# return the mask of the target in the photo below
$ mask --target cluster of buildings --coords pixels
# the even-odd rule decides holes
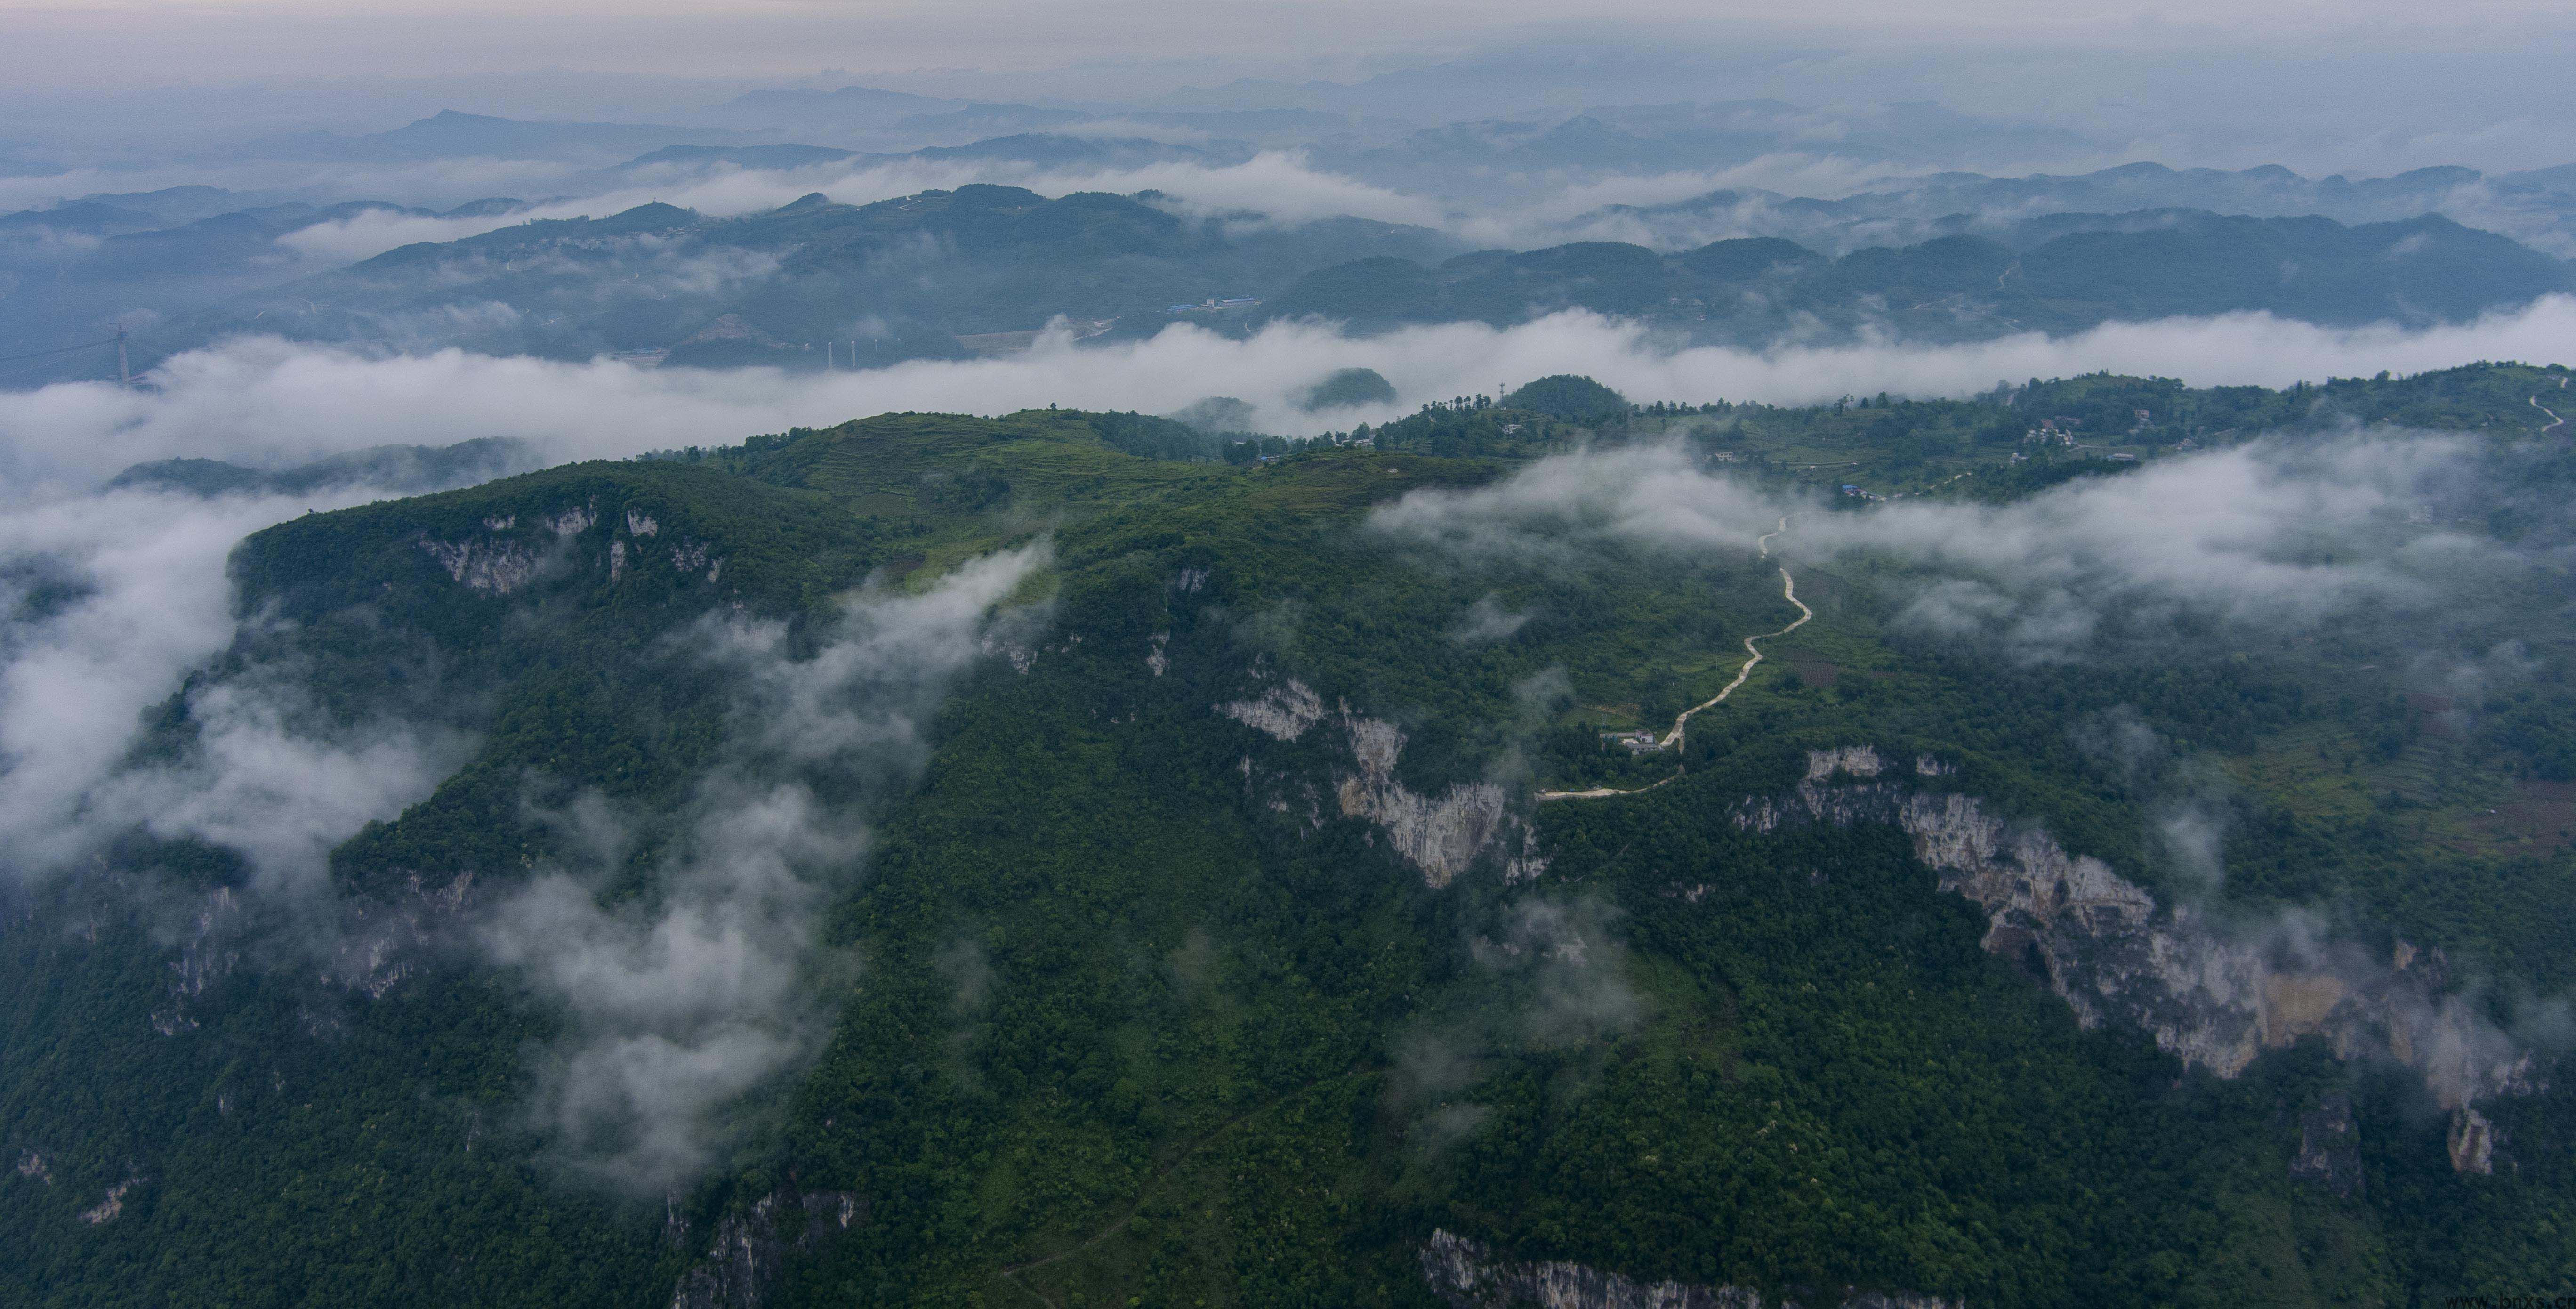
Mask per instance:
[[[2049,444],[2053,442],[2071,448],[2075,443],[2075,428],[2080,426],[2080,420],[2064,417],[2042,418],[2038,426],[2027,431],[2023,440],[2027,443]]]

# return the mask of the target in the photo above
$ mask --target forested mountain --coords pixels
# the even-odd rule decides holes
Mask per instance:
[[[2576,927],[2576,720],[2564,368],[2489,366],[2270,391],[2101,375],[2004,386],[1974,401],[1640,407],[1567,376],[1229,466],[1174,423],[1118,413],[894,414],[290,518],[239,545],[234,646],[151,713],[85,821],[127,824],[9,887],[0,934],[0,1297],[13,1303],[1490,1305],[1551,1282],[1586,1307],[1752,1292],[1809,1305],[2410,1304],[2484,1287],[2557,1288],[2576,1270],[2576,1073],[2551,1025]],[[917,208],[805,206],[752,220],[771,250],[930,232],[965,249],[1072,240],[1115,260],[1188,247],[1126,202],[954,193]],[[423,779],[403,802],[315,848],[129,801],[245,782],[292,747]],[[491,265],[699,229],[672,219],[477,249]],[[79,599],[52,582],[7,619],[31,634]]]
[[[2005,123],[1922,103],[1834,109],[1811,108],[1774,100],[1734,100],[1697,103],[1625,104],[1463,121],[1428,127],[1385,141],[1327,139],[1319,152],[1336,166],[1381,184],[1433,189],[1452,195],[1496,195],[1504,177],[1653,175],[1672,171],[1724,169],[1831,140],[1834,154],[1857,164],[1893,167],[1973,157],[2044,159],[2085,153],[2088,145],[2076,132],[2030,123]]]
[[[281,157],[311,156],[360,162],[410,161],[447,158],[562,159],[601,164],[671,145],[751,144],[731,131],[625,123],[535,122],[447,110],[389,131],[355,136],[317,132],[250,143],[247,149]]]
[[[2457,321],[2569,288],[2567,265],[2501,237],[2433,217],[2348,228],[2323,218],[2257,219],[2168,210],[2120,214],[2059,214],[2020,223],[2001,240],[1960,234],[1902,247],[1869,247],[1832,260],[1780,237],[1734,238],[1669,256],[1630,243],[1590,242],[1522,252],[1491,251],[1459,256],[1431,268],[1388,256],[1320,270],[1295,283],[1263,308],[1270,316],[1316,315],[1367,328],[1457,320],[1509,323],[1572,307],[1673,325],[1695,337],[1756,344],[1824,327],[1846,331],[1871,323],[1925,339],[1958,339],[2020,330],[2071,331],[2110,321],[2256,310],[2322,323]]]
[[[1668,255],[1616,241],[1461,254],[1449,235],[1352,217],[1287,225],[1219,222],[1175,212],[1151,194],[1042,196],[1028,189],[975,185],[860,206],[812,195],[769,212],[718,220],[659,203],[600,218],[527,222],[457,241],[404,247],[342,270],[293,280],[138,334],[146,361],[241,332],[404,349],[444,346],[572,359],[625,350],[688,365],[864,366],[1022,348],[1050,320],[1069,319],[1078,338],[1138,339],[1180,320],[1239,334],[1270,320],[1317,317],[1365,331],[1453,320],[1508,324],[1571,308],[1645,320],[1697,340],[1753,345],[1891,329],[1929,341],[2080,330],[2106,322],[2256,310],[2326,324],[2453,322],[2568,289],[2567,265],[2502,237],[2434,216],[2349,228],[2323,218],[2232,218],[2194,209],[2046,215],[1997,231],[1827,256],[1781,238],[1735,238]],[[250,271],[282,225],[317,221],[302,210],[204,220],[190,228],[109,238],[83,266],[94,279],[120,260],[145,274],[165,247],[201,259],[209,241],[232,240]],[[1115,152],[1119,144],[1034,141],[977,147]]]
[[[120,317],[149,339],[168,317],[201,310],[226,298],[292,281],[313,271],[310,259],[280,240],[302,230],[363,217],[435,217],[427,210],[372,200],[316,205],[296,200],[244,204],[264,199],[201,186],[76,202],[0,216],[0,354],[31,355],[109,336]],[[18,383],[43,379],[53,367],[72,366],[93,377],[101,371],[96,352],[69,362],[44,358],[0,368],[0,380]],[[515,207],[516,201],[493,199],[458,207],[447,216],[464,217]],[[142,358],[157,359],[164,352],[153,348]]]
[[[265,294],[249,295],[154,335],[156,349],[176,349],[238,331],[259,331],[305,340],[403,344],[430,341],[501,353],[584,359],[608,350],[669,350],[672,363],[824,368],[828,340],[842,366],[968,355],[959,337],[1035,331],[1061,315],[1094,332],[1112,326],[1146,335],[1172,321],[1171,305],[1259,295],[1314,269],[1370,253],[1433,259],[1457,250],[1454,240],[1426,230],[1349,218],[1238,230],[1177,215],[1143,198],[1081,193],[1050,199],[1024,189],[976,185],[854,207],[812,195],[778,209],[735,219],[707,219],[670,205],[646,205],[605,218],[528,222],[451,243],[414,245]]]

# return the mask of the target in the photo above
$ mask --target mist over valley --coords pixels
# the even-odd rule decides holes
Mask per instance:
[[[228,10],[44,10],[15,43],[0,139],[0,988],[0,1299],[10,1303],[1349,1306],[2416,1304],[2557,1293],[2576,1275],[2576,435],[2576,165],[2565,158],[2562,16],[2506,0],[2445,13],[2196,6],[2153,15],[1844,4],[1814,15],[1240,6],[600,8],[568,0],[468,16],[259,0]]]

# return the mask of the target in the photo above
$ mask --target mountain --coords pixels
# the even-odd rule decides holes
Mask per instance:
[[[812,196],[767,213],[711,220],[672,206],[652,204],[605,218],[527,222],[447,244],[407,246],[340,271],[299,280],[154,332],[146,346],[169,350],[246,329],[322,341],[397,341],[410,323],[460,319],[442,306],[508,306],[506,316],[481,308],[460,320],[484,325],[443,339],[469,348],[583,359],[610,350],[669,349],[671,362],[823,368],[827,340],[840,364],[965,355],[957,337],[1036,331],[1058,316],[1149,334],[1173,320],[1169,306],[1258,293],[1368,250],[1437,257],[1457,246],[1431,232],[1355,219],[1235,232],[1174,215],[1144,199],[1085,193],[1050,199],[1020,188],[973,185],[855,207]],[[1080,150],[1112,150],[1117,143],[1077,143]]]
[[[260,193],[244,193],[206,185],[185,185],[137,193],[95,193],[82,197],[82,202],[105,204],[147,213],[160,220],[159,226],[172,226],[264,204],[282,202],[286,197]]]
[[[26,210],[0,216],[0,239],[33,233],[64,235],[102,236],[160,229],[166,224],[154,214],[93,201],[65,203],[40,210]]]
[[[866,130],[890,126],[903,118],[951,111],[961,105],[960,101],[852,86],[831,91],[775,89],[749,92],[701,112],[697,117],[711,125],[739,129],[809,132],[820,130]]]
[[[1366,331],[1458,320],[1506,324],[1573,307],[1643,320],[1699,340],[1759,346],[1793,330],[1839,334],[1894,328],[1922,340],[1976,339],[2023,331],[2075,332],[2104,322],[2257,310],[2324,324],[2457,322],[2569,288],[2565,264],[2505,238],[2434,217],[2348,227],[2323,219],[2259,219],[2189,210],[2047,215],[1908,245],[1863,247],[1834,259],[1783,238],[1735,238],[1668,255],[1621,241],[1467,253],[1437,232],[1349,218],[1287,226],[1231,226],[1180,217],[1150,194],[1043,196],[1021,188],[975,185],[853,207],[816,194],[770,212],[716,220],[663,204],[604,217],[519,224],[454,242],[405,247],[343,270],[284,281],[138,336],[149,358],[248,329],[306,340],[404,345],[432,340],[490,352],[585,358],[613,351],[661,351],[672,364],[821,366],[880,363],[1022,347],[1051,320],[1069,318],[1082,336],[1135,340],[1183,318],[1232,333],[1282,318],[1323,317]],[[280,231],[345,212],[287,208],[105,242],[88,268],[173,267],[218,256],[255,270]],[[1165,157],[1173,146],[1041,136],[990,140],[968,150],[925,149],[902,159],[1007,158],[1044,164],[1113,166]],[[691,149],[645,156],[630,167],[693,166],[737,155]],[[827,158],[817,147],[760,147],[778,161]],[[1222,300],[1259,302],[1217,310],[1175,309]]]
[[[725,144],[740,141],[734,133],[717,129],[634,124],[534,122],[446,110],[390,131],[350,137],[318,132],[253,143],[249,150],[280,158],[325,158],[380,162],[457,158],[543,159],[601,163],[674,144]]]
[[[699,166],[714,163],[754,169],[791,169],[843,161],[854,157],[854,152],[810,145],[775,144],[754,146],[671,146],[641,155],[618,166],[620,171],[640,170],[658,165]]]
[[[2279,392],[2094,374],[1963,401],[1581,408],[1585,422],[1470,398],[1260,466],[1157,460],[1122,450],[1154,420],[1068,411],[882,417],[291,518],[237,547],[238,639],[153,712],[93,819],[156,778],[228,779],[329,741],[344,785],[414,741],[428,779],[304,864],[266,834],[139,809],[65,869],[12,881],[0,925],[0,1296],[16,1302],[761,1305],[996,1302],[1341,1305],[1721,1303],[2087,1305],[2411,1303],[2462,1285],[2549,1285],[2576,1264],[2576,1078],[2538,1000],[2576,982],[2564,789],[2576,766],[2564,606],[2569,460],[2532,414],[2566,370],[2485,366]],[[2450,585],[2284,615],[2230,611],[2231,577],[2119,572],[2114,519],[2195,541],[2194,468],[2370,479],[2372,461],[2274,463],[2266,428],[2326,441],[2351,422],[2439,423],[2472,436],[2374,447],[2383,461],[2454,460],[2423,525],[2388,510],[2349,536],[2322,481],[2280,527],[2308,595],[2440,551]],[[1983,614],[2038,603],[2054,655],[1918,619],[1956,561],[1868,530],[1965,523],[2049,563],[2054,600],[1994,576]],[[2517,680],[2434,693],[2416,656],[2433,629],[2511,645]],[[2041,421],[2120,429],[2121,463],[2031,439]],[[1776,531],[1725,497],[1807,496]],[[1670,748],[1639,751],[1603,733],[1659,730],[1696,704]],[[1884,516],[1837,482],[1913,498]],[[1530,398],[1600,398],[1560,376]]]
[[[1775,100],[1622,105],[1464,121],[1418,130],[1394,142],[1322,155],[1334,165],[1379,183],[1458,194],[1485,193],[1476,179],[1494,170],[1596,176],[1730,168],[1773,155],[1811,149],[1813,141],[1830,138],[1835,156],[1860,164],[1894,165],[1957,159],[1962,140],[2014,140],[2027,157],[2049,157],[2081,148],[2073,133],[1979,122],[1929,104],[1900,104],[1839,112],[1806,108]]]
[[[2325,323],[2460,321],[2571,288],[2568,266],[2499,235],[2469,229],[2437,216],[2348,228],[2323,218],[2263,219],[2169,210],[2121,214],[2065,214],[2030,220],[2005,231],[2010,241],[1958,234],[1903,247],[1867,247],[1833,260],[1780,238],[1735,238],[1670,256],[1624,242],[1586,242],[1522,252],[1494,251],[1458,256],[1431,268],[1385,256],[1317,270],[1265,304],[1265,317],[1326,317],[1365,330],[1462,319],[1504,324],[1572,307],[1643,319],[1704,339],[1753,344],[1779,338],[1796,318],[1853,331],[1870,323],[1937,340],[2024,330],[2075,331],[2107,321],[2254,311]]]
[[[417,493],[487,481],[541,464],[535,451],[519,440],[484,437],[444,447],[389,445],[350,452],[282,469],[254,469],[222,461],[183,457],[139,463],[124,469],[106,484],[106,490],[134,489],[184,492],[204,496],[246,492],[294,495],[338,487],[359,486],[404,493]]]
[[[1736,187],[1662,205],[1608,207],[1572,225],[1605,230],[1623,225],[1655,233],[1660,244],[1691,240],[1695,233],[1773,235],[1817,243],[1839,252],[1862,244],[1917,241],[1944,233],[1998,234],[2018,223],[2053,215],[2191,209],[2262,218],[2321,217],[2356,225],[2405,220],[2430,213],[2516,238],[2559,257],[2576,254],[2576,188],[2566,183],[2563,169],[2487,176],[2459,166],[2426,168],[2384,178],[2305,177],[2277,165],[2231,171],[2140,162],[2082,174],[1997,177],[1955,171],[1887,181],[1840,199],[1796,198],[1770,191]]]

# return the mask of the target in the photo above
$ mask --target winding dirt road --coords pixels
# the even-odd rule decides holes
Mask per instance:
[[[1800,611],[1800,616],[1778,631],[1745,637],[1743,643],[1748,656],[1735,677],[1712,698],[1683,711],[1655,747],[1659,752],[1679,747],[1689,718],[1724,701],[1747,681],[1751,672],[1765,658],[1757,642],[1784,636],[1798,629],[1815,617],[1812,610],[1796,597],[1793,576],[1785,566],[1779,568],[1784,599]],[[1595,798],[1642,793],[1664,786],[1681,776],[1684,770],[1678,766],[1673,774],[1646,786],[1622,789],[1607,787],[1561,791],[1539,791],[1535,797],[1540,802]],[[1768,542],[1788,530],[1789,517],[1783,516],[1775,529],[1756,538],[1760,557],[1769,558]]]
[[[2540,430],[2540,434],[2545,435],[2549,432],[2565,425],[2565,420],[2546,406],[2541,406],[2535,395],[2529,399],[2532,406],[2549,416],[2552,421]]]

